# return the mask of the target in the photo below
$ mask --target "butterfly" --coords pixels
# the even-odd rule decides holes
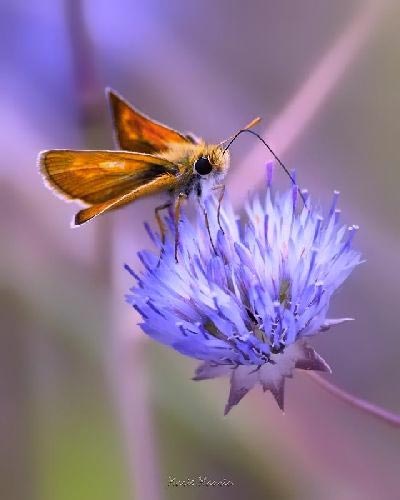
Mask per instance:
[[[178,224],[182,201],[193,193],[199,200],[205,190],[220,189],[219,205],[224,192],[224,187],[221,183],[229,168],[230,157],[228,149],[232,141],[243,131],[247,131],[259,122],[261,118],[256,118],[230,138],[217,144],[210,144],[190,133],[181,133],[148,117],[136,109],[113,90],[106,91],[110,106],[118,150],[75,150],[63,149],[42,151],[39,155],[39,168],[46,185],[62,198],[68,201],[78,201],[85,205],[74,217],[73,226],[79,226],[104,213],[124,206],[140,198],[159,193],[168,193],[170,200],[154,210],[163,240],[165,236],[165,229],[159,211],[173,206],[175,225],[175,255],[176,261],[179,237]]]

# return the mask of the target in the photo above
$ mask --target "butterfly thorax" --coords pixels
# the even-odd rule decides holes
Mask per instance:
[[[229,152],[222,149],[220,145],[207,144],[202,141],[197,144],[182,144],[174,143],[166,150],[156,155],[176,165],[179,170],[177,178],[177,185],[175,191],[190,194],[192,191],[203,192],[213,185],[221,181],[226,174],[229,168]],[[209,164],[210,171],[206,170],[201,174],[197,168],[199,160]]]

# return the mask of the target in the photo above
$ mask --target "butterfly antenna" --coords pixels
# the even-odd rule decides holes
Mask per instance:
[[[229,142],[227,146],[224,149],[224,153],[228,150],[231,145],[237,138],[241,134],[245,132],[249,133],[253,135],[259,139],[265,146],[285,172],[292,182],[293,184],[297,186],[296,182],[294,178],[288,169],[272,149],[267,142],[263,139],[261,135],[252,130],[249,129],[249,126],[247,126],[237,132]],[[306,201],[302,193],[298,187],[299,193],[305,205],[306,205]],[[259,119],[255,119],[248,125],[252,126],[254,121],[258,123]]]
[[[228,142],[228,145],[224,148],[223,153],[224,153],[228,150],[230,146],[242,132],[246,131],[251,128],[258,124],[261,120],[261,118],[260,117],[256,117],[244,127],[241,129],[235,134],[229,138],[221,142],[219,145],[221,145],[227,142]]]

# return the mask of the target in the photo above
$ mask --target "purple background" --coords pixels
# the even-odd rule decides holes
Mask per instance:
[[[1,53],[0,95],[1,155],[1,302],[4,306],[0,360],[0,466],[4,472],[1,497],[10,500],[116,499],[263,498],[307,500],[399,498],[399,432],[369,418],[327,395],[301,372],[287,383],[286,410],[283,416],[270,396],[254,390],[226,419],[222,415],[229,385],[226,380],[197,383],[189,381],[196,363],[145,339],[135,325],[137,318],[122,300],[130,281],[121,267],[125,260],[136,266],[135,250],[148,243],[141,224],[152,218],[157,199],[144,200],[74,231],[68,226],[77,206],[62,203],[44,188],[35,163],[39,150],[55,148],[112,148],[112,133],[103,90],[110,85],[151,116],[180,130],[190,130],[213,142],[225,138],[256,115],[264,117],[260,129],[288,165],[296,167],[302,184],[326,204],[333,189],[340,189],[344,221],[362,226],[355,242],[367,261],[354,272],[332,304],[332,316],[351,316],[357,319],[319,337],[314,344],[335,370],[330,380],[362,397],[399,412],[400,342],[397,311],[400,271],[399,263],[400,65],[399,5],[392,1],[227,1],[93,1],[3,0],[0,13]],[[237,203],[261,182],[267,152],[250,137],[242,137],[232,148],[232,168],[226,184]],[[232,488],[168,488],[169,475],[182,480],[200,475],[234,481]],[[326,56],[347,31],[336,60]],[[300,105],[286,108],[296,95]],[[300,91],[307,80],[311,91]],[[322,66],[324,79],[315,71]]]

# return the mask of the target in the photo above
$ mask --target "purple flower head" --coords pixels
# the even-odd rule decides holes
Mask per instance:
[[[175,263],[174,252],[175,227],[171,215],[166,217],[167,237],[160,263],[161,241],[159,236],[147,228],[156,248],[155,252],[143,251],[138,254],[145,268],[139,276],[134,275],[137,282],[126,299],[142,316],[141,327],[146,334],[184,354],[203,361],[196,371],[195,381],[226,375],[230,375],[230,394],[225,410],[225,414],[244,397],[249,390],[259,383],[265,391],[269,390],[283,410],[285,377],[291,377],[295,368],[311,370],[330,371],[329,366],[307,343],[309,337],[349,318],[326,319],[331,296],[360,262],[360,254],[352,249],[352,240],[358,226],[347,227],[339,222],[340,212],[336,207],[339,193],[335,191],[329,211],[323,217],[317,207],[313,207],[307,192],[302,192],[305,203],[299,195],[297,186],[293,186],[283,195],[271,193],[271,166],[269,166],[266,193],[260,197],[256,196],[249,201],[241,218],[237,215],[228,201],[223,202],[220,215],[222,231],[217,221],[217,204],[214,198],[207,198],[204,202],[209,221],[209,233],[206,226],[203,209],[199,208],[191,217],[185,211],[179,224],[180,243],[179,263]]]

